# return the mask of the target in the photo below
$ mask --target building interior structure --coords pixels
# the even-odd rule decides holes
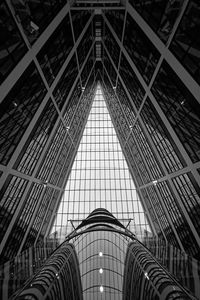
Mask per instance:
[[[0,299],[9,299],[168,299],[200,299],[200,69],[200,4],[197,0],[3,0],[0,3],[0,231]],[[57,282],[49,296],[49,285],[38,288],[42,294],[41,298],[21,292],[24,285],[33,288],[32,280],[37,280],[37,286],[46,279],[37,279],[35,275],[43,269],[50,283],[49,271],[50,261],[55,267],[53,282]],[[77,231],[82,222],[96,213],[101,226],[94,225],[90,231],[68,240],[72,232]],[[104,228],[103,221],[114,219],[114,226]],[[161,291],[165,286],[172,294],[163,296]],[[116,230],[115,226],[121,227],[128,236]],[[159,281],[155,281],[151,271],[158,275]],[[167,273],[160,273],[161,263]],[[145,264],[143,255],[150,258]]]

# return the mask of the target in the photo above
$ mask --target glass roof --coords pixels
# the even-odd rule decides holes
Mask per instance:
[[[52,233],[56,232],[58,238],[61,242],[65,236],[73,230],[73,226],[76,226],[96,208],[104,208],[108,210],[126,226],[136,234],[139,239],[143,237],[145,233],[150,231],[143,209],[137,194],[135,186],[130,173],[112,122],[102,92],[100,85],[98,84],[96,89],[96,93],[94,99],[88,119],[71,171],[52,229]]]

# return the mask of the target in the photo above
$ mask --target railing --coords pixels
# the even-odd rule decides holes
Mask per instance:
[[[57,243],[47,243],[26,249],[21,254],[17,256],[13,259],[7,262],[0,266],[0,299],[7,300],[18,290],[24,285],[26,281],[31,279],[36,272],[41,268],[46,260],[57,246]]]
[[[99,210],[95,210],[87,219],[83,220],[81,224],[70,234],[66,237],[66,241],[56,248],[56,249],[46,261],[42,268],[38,270],[42,257],[48,258],[42,255],[31,257],[32,254],[27,252],[22,260],[24,264],[24,268],[14,268],[12,263],[8,266],[9,274],[14,270],[15,278],[19,273],[19,278],[27,279],[28,275],[33,277],[28,281],[22,289],[16,292],[12,300],[23,299],[39,299],[43,300],[48,299],[54,300],[75,299],[77,300],[82,299],[82,289],[79,269],[79,265],[74,246],[68,242],[73,240],[86,233],[94,232],[110,232],[121,235],[131,242],[127,248],[127,252],[125,264],[123,291],[123,300],[129,299],[152,300],[158,299],[163,300],[173,300],[177,299],[184,300],[195,300],[199,299],[198,295],[199,285],[199,266],[198,262],[183,254],[178,252],[173,248],[153,239],[146,240],[144,244],[138,240],[134,234],[124,226],[107,211]],[[191,274],[191,269],[196,276],[195,283],[195,296],[188,290],[186,284],[187,280],[183,278],[181,282],[179,275],[186,273]],[[37,272],[33,276],[33,265],[30,264],[30,256],[33,262],[37,262]],[[8,295],[3,294],[2,299],[6,300]],[[9,289],[6,289],[7,294],[12,294]],[[194,279],[192,278],[191,284],[194,284]],[[163,265],[168,267],[169,271]]]
[[[77,255],[76,254],[74,245],[65,242],[60,246],[59,246],[47,260],[44,265],[34,276],[31,281],[26,284],[23,289],[16,293],[16,295],[12,298],[13,300],[26,299],[43,300],[47,299],[56,300],[82,300],[82,288]]]
[[[83,227],[90,224],[82,224],[67,237],[68,241],[85,233],[100,231],[111,231],[125,236],[133,241],[128,249],[125,265],[124,279],[123,300],[130,299],[151,300],[155,299],[166,300],[173,300],[177,299],[186,300],[199,300],[182,284],[176,278],[173,274],[166,270],[159,261],[143,243],[138,240],[132,232],[125,228],[123,229],[118,229],[98,222],[97,224],[89,227]],[[95,223],[95,218],[92,222]]]
[[[139,242],[135,240],[129,244],[126,256],[125,263],[124,279],[123,288],[123,300],[133,299],[148,300],[153,300],[157,299],[162,300],[173,300],[180,299],[182,300],[197,299],[188,291],[182,286],[177,281],[169,272],[164,269],[161,265],[147,249]]]
[[[177,278],[182,285],[186,287],[200,300],[200,261],[197,260],[171,245],[160,239],[154,238],[150,238],[143,241],[145,245],[151,252],[154,256],[163,266],[167,268],[167,270]]]

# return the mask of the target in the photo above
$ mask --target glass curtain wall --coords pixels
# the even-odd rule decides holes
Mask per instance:
[[[140,239],[150,231],[143,209],[137,194],[136,189],[123,154],[104,99],[100,85],[97,85],[96,93],[87,122],[68,181],[53,225],[52,232],[57,234],[58,239],[63,240],[66,235],[71,232],[73,226],[77,226],[82,219],[87,217],[90,212],[97,208],[104,208],[109,211],[125,225],[129,225],[129,227]]]

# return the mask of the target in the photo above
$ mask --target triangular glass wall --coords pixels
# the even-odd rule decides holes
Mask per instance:
[[[105,102],[100,85],[97,85],[96,93],[94,99],[88,119],[71,171],[54,223],[51,233],[55,233],[59,240],[63,240],[65,236],[85,218],[96,208],[105,208],[109,211],[125,225],[129,224],[129,228],[140,238],[144,236],[145,233],[150,231],[143,209],[137,194],[135,186],[130,173],[125,159]]]

